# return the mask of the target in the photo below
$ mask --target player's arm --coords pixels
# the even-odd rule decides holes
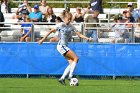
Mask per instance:
[[[57,31],[55,29],[51,29],[42,39],[37,42],[40,44],[44,43],[42,42],[45,41],[46,39],[51,33]]]
[[[84,39],[91,41],[92,39],[87,37],[83,35],[79,32],[77,32],[79,31],[75,32],[78,36]]]

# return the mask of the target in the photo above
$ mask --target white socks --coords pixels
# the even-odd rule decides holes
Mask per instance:
[[[74,71],[77,63],[76,62],[72,62],[70,70],[69,77],[67,78],[72,78],[73,74]]]
[[[68,65],[63,74],[61,78],[59,79],[65,79],[65,77],[69,74],[71,66],[69,65]]]
[[[72,62],[72,64],[70,65],[68,65],[60,79],[65,79],[65,78],[69,73],[69,77],[67,78],[72,78],[73,74],[74,71],[77,64],[76,62]]]

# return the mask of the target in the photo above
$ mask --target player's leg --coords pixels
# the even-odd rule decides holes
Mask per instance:
[[[65,82],[65,78],[70,72],[71,65],[70,67],[70,65],[73,61],[70,59],[66,57],[67,61],[68,59],[69,64],[66,68],[63,74],[59,80],[60,83],[64,85],[66,85]]]
[[[65,77],[69,74],[70,70],[70,65],[68,65],[65,70],[63,74],[59,80],[59,81],[61,84],[66,85],[65,82]],[[61,45],[57,45],[57,49],[60,53],[61,55],[65,55],[69,50],[70,49],[66,46]],[[67,57],[65,57],[68,61],[69,62],[71,63],[73,61]]]
[[[69,74],[70,70],[70,66],[71,68],[70,64],[74,61],[67,57],[64,57],[68,60],[69,64],[66,68],[63,74],[60,79],[65,79],[65,77]]]
[[[69,50],[64,56],[72,60],[72,62],[70,64],[70,71],[68,79],[72,78],[73,74],[74,71],[79,59],[75,53],[71,50]]]

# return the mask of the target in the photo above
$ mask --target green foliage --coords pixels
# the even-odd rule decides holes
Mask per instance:
[[[127,6],[127,4],[117,4],[119,3],[115,4],[110,4],[107,2],[136,2],[138,0],[103,0],[103,7],[106,8],[126,8]],[[136,7],[136,4],[134,4],[134,7]]]
[[[136,0],[103,0],[103,8],[113,8],[111,7],[120,8],[126,8],[127,6],[127,4],[111,4],[111,5],[107,2],[136,2]],[[73,3],[70,3],[66,5],[69,7],[74,8],[78,6],[83,7],[83,8],[87,6],[86,5],[89,3],[85,4],[80,3],[76,4],[78,3],[71,4]],[[56,4],[58,3],[51,3],[47,5],[57,8],[63,8],[64,7],[64,3],[62,4],[58,4],[60,3]],[[13,8],[18,6],[18,3],[12,3],[11,1],[11,7]],[[68,1],[89,1],[90,3],[90,0],[65,0]],[[46,0],[49,1],[64,1],[62,0]],[[41,1],[39,0],[27,0],[30,1]],[[30,4],[32,8],[34,4],[33,2],[32,4]],[[11,0],[14,1],[18,1],[20,0]],[[24,0],[22,0],[19,1],[23,1]],[[136,4],[135,5],[136,7]]]
[[[18,6],[17,4],[12,2],[14,0],[9,0],[9,6],[12,8],[14,8]]]

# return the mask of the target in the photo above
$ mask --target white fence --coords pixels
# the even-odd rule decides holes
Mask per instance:
[[[83,34],[85,34],[85,31],[89,29],[97,29],[98,33],[98,42],[101,43],[112,43],[112,38],[114,37],[114,33],[111,26],[115,23],[99,23],[100,26],[98,27],[86,27],[86,24],[88,23],[73,23],[73,24],[76,28],[77,29]],[[16,23],[3,23],[8,26],[6,27],[0,27],[0,31],[1,31],[0,35],[1,39],[1,42],[18,42],[21,35],[20,32],[21,26]],[[40,23],[30,23],[33,24],[32,30],[33,29],[31,37],[32,38],[32,42],[38,41],[37,40],[42,38],[49,30],[49,28],[53,28],[55,25],[55,23],[49,24],[51,23],[42,23],[38,22]],[[131,37],[132,41],[128,43],[135,43],[135,37],[136,35],[140,37],[140,29],[135,30],[134,28],[127,28],[125,29],[130,29],[134,31],[128,32],[127,31],[128,37],[128,38]],[[74,34],[73,33],[72,40],[74,42],[79,42],[83,41],[83,40]],[[49,38],[51,38],[55,36],[55,34],[51,34],[47,40],[45,41],[48,42]],[[91,23],[94,24],[99,24],[97,23]],[[134,25],[137,23],[133,24]],[[127,43],[129,42],[124,42]]]

